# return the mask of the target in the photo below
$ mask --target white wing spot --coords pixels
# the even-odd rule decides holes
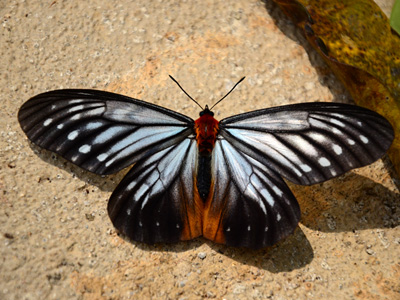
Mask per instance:
[[[227,232],[231,232],[229,231],[231,230],[229,226],[226,230]]]
[[[97,156],[97,160],[102,161],[103,161],[109,156],[107,155],[109,154],[103,153]]]
[[[85,154],[90,152],[91,148],[91,146],[87,144],[84,145],[79,148],[79,151],[80,153],[84,153]]]
[[[278,223],[281,219],[281,216],[278,212],[277,217],[277,218]]]
[[[293,169],[298,176],[301,177],[303,175],[297,168],[293,168]]]
[[[59,124],[58,126],[57,124],[57,129],[59,129],[59,130],[63,128],[64,126],[64,124]]]
[[[330,166],[331,165],[330,161],[326,158],[325,157],[321,157],[318,161],[321,166],[326,167]]]
[[[342,149],[343,148],[338,145],[334,144],[333,147],[334,152],[338,155],[341,155],[343,151]]]
[[[266,232],[267,232],[269,228],[268,227],[267,225],[264,230]]]
[[[126,212],[128,216],[131,215],[131,210],[129,207]],[[139,224],[141,224],[140,222]]]
[[[247,228],[248,231],[251,231],[251,227],[250,224]]]
[[[361,141],[365,144],[368,144],[369,141],[368,138],[363,135],[360,135],[360,137]]]
[[[72,104],[81,103],[85,101],[82,99],[75,99],[70,101],[67,103]]]
[[[324,143],[326,141],[326,137],[323,135],[319,133],[313,132],[315,133],[310,133],[310,137],[316,141],[320,143]]]
[[[79,105],[77,106],[72,107],[68,110],[68,114],[69,113],[76,111],[82,110],[84,107],[83,105]]]
[[[348,139],[348,143],[351,145],[355,145],[355,141],[351,139]]]
[[[176,228],[179,229],[180,227],[180,225],[178,224],[176,224]]]
[[[360,121],[356,123],[361,127],[362,125],[363,127],[363,123]]]
[[[108,160],[105,164],[106,167],[108,167],[112,164],[113,164],[116,159],[116,157],[115,157],[112,159]]]
[[[332,130],[334,134],[339,135],[343,135],[343,132],[337,129],[338,128],[333,128]]]
[[[332,175],[332,176],[336,176],[337,174],[337,173],[334,169],[330,169],[330,171]]]
[[[141,221],[139,221],[139,226],[142,227],[143,225]]]
[[[132,181],[127,187],[126,189],[129,191],[130,190],[136,185],[136,181]]]
[[[283,193],[277,186],[273,186],[273,188],[272,188],[276,195],[277,195],[281,197],[282,197]]]
[[[48,118],[48,119],[44,121],[43,125],[46,126],[50,125],[52,123],[53,119],[52,118]]]
[[[333,119],[333,117],[330,121],[331,123],[337,125],[341,127],[345,127],[345,124],[340,121],[336,119]]]
[[[82,116],[82,114],[78,113],[76,114],[74,114],[70,119],[71,121],[75,121],[80,119]]]
[[[160,225],[160,223],[158,222],[156,222],[156,226],[159,227]]]
[[[303,171],[307,173],[308,172],[312,171],[312,169],[309,165],[305,164],[301,164],[303,165],[300,165],[300,167]]]
[[[75,130],[70,133],[69,134],[67,138],[70,140],[73,140],[78,136],[79,132],[78,130]]]

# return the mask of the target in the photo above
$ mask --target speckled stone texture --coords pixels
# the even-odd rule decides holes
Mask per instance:
[[[152,246],[129,242],[117,235],[106,213],[107,199],[127,170],[108,177],[97,176],[84,171],[53,154],[31,145],[17,123],[17,109],[31,96],[51,89],[70,88],[96,88],[125,94],[170,108],[196,118],[199,110],[167,76],[172,74],[190,94],[202,104],[212,104],[230,89],[243,75],[248,77],[229,97],[216,107],[215,112],[218,119],[234,114],[271,106],[310,101],[334,101],[352,103],[349,95],[291,22],[270,0],[265,3],[258,0],[220,1],[100,1],[40,1],[0,1],[1,32],[0,39],[0,82],[1,98],[0,121],[0,259],[0,299],[289,299],[400,299],[400,197],[390,163],[385,159],[322,184],[309,187],[290,185],[302,208],[302,220],[294,234],[274,247],[255,251],[226,247],[202,239],[170,245]],[[389,14],[394,0],[381,0],[377,3]]]

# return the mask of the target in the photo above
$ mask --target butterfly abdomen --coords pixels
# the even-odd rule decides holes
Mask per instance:
[[[197,176],[197,189],[199,193],[200,197],[203,201],[204,203],[207,199],[209,194],[211,183],[211,155],[204,154],[200,154],[198,159]]]

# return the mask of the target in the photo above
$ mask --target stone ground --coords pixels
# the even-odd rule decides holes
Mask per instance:
[[[270,0],[264,3],[259,0],[219,1],[101,1],[38,1],[1,1],[0,72],[1,106],[0,113],[0,226],[0,299],[259,299],[400,299],[400,197],[388,158],[325,183],[309,187],[290,185],[302,208],[302,220],[293,235],[273,247],[255,251],[226,247],[202,239],[170,245],[150,246],[126,241],[117,235],[106,212],[108,197],[127,171],[106,177],[95,176],[78,168],[59,157],[29,144],[17,121],[17,109],[31,96],[48,90],[64,88],[96,88],[125,94],[170,108],[196,118],[199,110],[167,76],[172,74],[189,93],[203,104],[212,104],[230,89],[235,82],[243,76],[248,78],[214,110],[218,119],[234,114],[271,106],[309,101],[326,101],[351,102],[349,95],[293,25]],[[379,4],[388,15],[394,0],[380,0]]]

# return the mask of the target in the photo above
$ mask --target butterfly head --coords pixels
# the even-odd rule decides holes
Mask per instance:
[[[205,115],[210,115],[212,118],[214,115],[214,113],[209,109],[208,105],[206,105],[204,110],[203,110],[199,113],[200,117],[204,116]]]

